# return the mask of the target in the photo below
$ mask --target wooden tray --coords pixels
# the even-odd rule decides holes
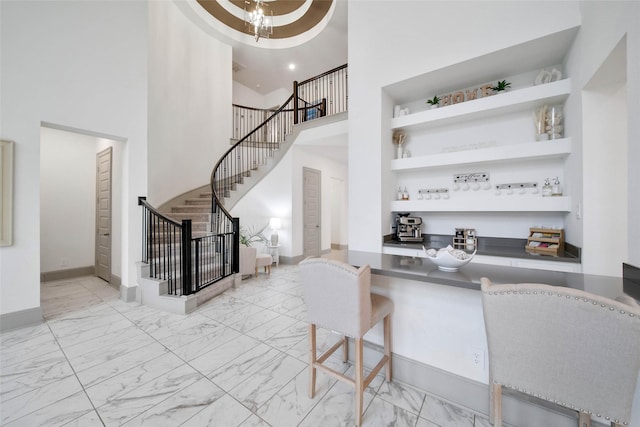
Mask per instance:
[[[555,257],[564,255],[564,233],[563,229],[530,228],[530,232],[525,249],[527,253],[534,254],[546,255]]]

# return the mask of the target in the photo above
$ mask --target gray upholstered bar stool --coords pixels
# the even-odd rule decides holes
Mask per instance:
[[[383,296],[370,293],[371,270],[368,265],[357,269],[345,263],[319,258],[308,258],[299,264],[301,270],[305,301],[308,313],[310,352],[310,383],[309,394],[312,399],[315,394],[316,368],[354,386],[356,395],[355,413],[356,425],[361,426],[363,407],[363,391],[379,371],[386,366],[386,380],[391,382],[391,333],[390,320],[393,309],[393,301]],[[384,356],[367,377],[363,379],[363,336],[376,324],[383,319],[384,339]],[[355,339],[355,379],[350,378],[341,373],[324,366],[323,362],[342,346],[344,353],[344,362],[348,359],[347,346],[347,336]],[[316,349],[316,326],[326,328],[344,335],[343,339],[317,358]]]
[[[502,426],[502,388],[507,387],[578,411],[579,427],[590,427],[591,415],[607,419],[614,426],[627,426],[630,420],[634,393],[640,368],[640,307],[630,297],[614,300],[571,288],[538,284],[519,284],[495,285],[485,278],[481,278],[483,307],[489,354],[490,394],[490,418],[494,426]]]

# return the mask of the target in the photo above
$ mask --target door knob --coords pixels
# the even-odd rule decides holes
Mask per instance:
[[[109,236],[111,234],[109,233],[105,233],[101,235],[105,236]]]

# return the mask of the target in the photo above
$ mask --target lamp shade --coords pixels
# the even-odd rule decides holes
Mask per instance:
[[[271,229],[277,230],[281,228],[281,219],[279,218],[273,217],[275,218],[270,218],[270,220],[269,225]]]

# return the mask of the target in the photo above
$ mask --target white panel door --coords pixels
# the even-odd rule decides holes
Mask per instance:
[[[95,252],[95,275],[109,282],[111,278],[111,176],[112,148],[110,147],[97,154],[96,159],[96,221]]]

